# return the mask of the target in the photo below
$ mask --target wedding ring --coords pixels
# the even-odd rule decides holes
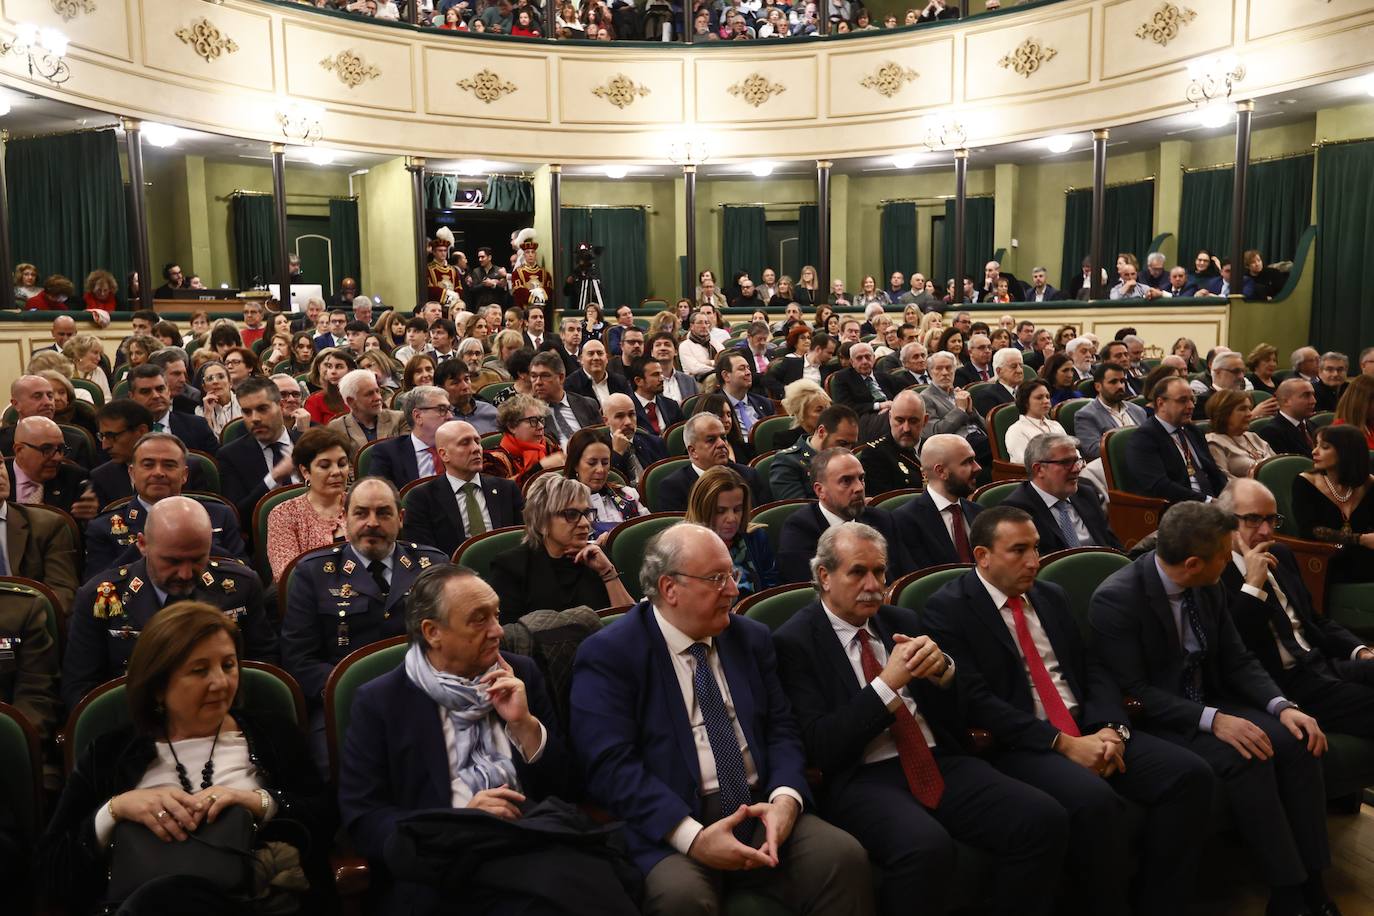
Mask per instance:
[[[169,813],[165,810],[162,810],[157,813],[156,817],[160,820],[166,817]]]
[[[208,797],[213,805],[217,801],[218,797],[216,794],[212,794]]]

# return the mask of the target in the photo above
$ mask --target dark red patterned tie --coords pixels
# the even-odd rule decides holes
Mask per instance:
[[[932,810],[938,806],[945,787],[943,778],[916,720],[900,697],[890,729],[902,768],[913,796],[925,807]],[[869,634],[861,628],[857,634],[859,641],[862,668],[864,676],[869,682],[878,677],[882,670],[869,644]]]

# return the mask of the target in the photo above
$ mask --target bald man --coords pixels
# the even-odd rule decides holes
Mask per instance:
[[[92,578],[76,593],[63,666],[62,697],[68,708],[74,707],[87,692],[108,680],[123,674],[140,631],[162,607],[179,600],[203,601],[219,608],[238,624],[243,634],[245,658],[276,663],[279,657],[276,636],[264,610],[262,589],[256,574],[236,560],[209,559],[213,535],[211,519],[202,505],[186,496],[168,496],[153,505],[137,544],[143,559],[104,571]]]
[[[926,421],[925,403],[917,392],[903,389],[894,397],[887,417],[889,426],[887,434],[868,443],[859,456],[866,475],[866,492],[871,496],[899,489],[922,488],[923,481],[917,449]]]
[[[64,314],[54,318],[51,327],[53,343],[47,346],[34,348],[33,353],[48,351],[55,351],[60,353],[63,347],[77,331],[76,323],[73,317]]]
[[[968,529],[982,507],[968,499],[976,486],[976,476],[981,469],[973,449],[963,437],[952,434],[937,434],[926,440],[921,449],[922,470],[926,483],[924,492],[895,511],[893,515],[897,530],[902,531],[912,570],[943,564],[972,562],[972,550],[968,537]]]
[[[420,484],[406,500],[409,506],[405,514],[400,540],[430,546],[450,557],[466,538],[494,529],[522,524],[523,502],[520,487],[510,480],[480,473],[482,466],[481,438],[475,427],[466,421],[454,420],[440,426],[435,435],[435,445],[444,464],[445,473]]]
[[[612,394],[602,405],[602,416],[612,437],[611,468],[621,474],[631,486],[636,486],[644,469],[655,462],[668,457],[665,444],[660,437],[638,427],[638,415],[634,398],[625,394]]]
[[[40,375],[22,375],[11,384],[11,403],[21,420],[30,417],[42,417],[52,420],[55,413],[55,394],[52,382]],[[61,434],[68,447],[68,457],[83,468],[88,470],[96,464],[96,454],[89,437],[84,431],[75,427],[62,426]],[[0,427],[0,454],[13,457],[16,426]]]
[[[22,418],[11,430],[11,457],[6,462],[15,502],[26,505],[46,505],[66,512],[81,521],[88,521],[96,515],[99,507],[86,470],[64,460],[69,451],[62,427],[42,415]]]

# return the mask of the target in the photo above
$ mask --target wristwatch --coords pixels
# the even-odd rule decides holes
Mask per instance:
[[[1115,731],[1121,738],[1124,743],[1129,742],[1131,735],[1131,731],[1128,725],[1117,723],[1107,723],[1107,727]]]

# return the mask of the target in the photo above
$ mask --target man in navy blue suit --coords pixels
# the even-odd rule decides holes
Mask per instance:
[[[960,435],[938,434],[930,437],[922,447],[920,456],[927,487],[921,495],[909,501],[893,513],[894,522],[902,534],[912,570],[954,563],[971,563],[973,558],[968,539],[969,526],[983,508],[966,498],[973,492],[975,477],[981,469],[968,442]]]
[[[887,543],[875,527],[852,522],[826,529],[817,546],[813,566],[817,599],[792,616],[774,635],[782,681],[796,709],[809,762],[824,776],[817,798],[824,817],[858,837],[882,872],[879,905],[884,916],[905,916],[914,912],[942,913],[954,871],[956,838],[988,853],[996,864],[989,892],[998,914],[1037,914],[1051,911],[1068,833],[1068,817],[1056,800],[963,752],[967,720],[953,662],[923,630],[914,611],[882,604],[887,574]]]
[[[1221,493],[1227,480],[1212,458],[1206,440],[1191,423],[1196,399],[1186,379],[1171,377],[1159,382],[1148,396],[1154,408],[1154,415],[1139,426],[1126,455],[1126,462],[1146,495],[1164,499],[1171,503],[1183,501],[1209,501]]]
[[[661,438],[637,427],[637,416],[632,396],[614,393],[602,406],[602,414],[612,438],[611,466],[632,486],[637,486],[643,470],[652,464],[667,457],[666,445]]]
[[[339,799],[344,824],[359,852],[381,862],[401,823],[411,814],[434,809],[465,808],[517,823],[537,799],[572,793],[571,766],[553,707],[537,665],[528,657],[499,651],[502,630],[496,593],[469,569],[437,564],[418,576],[405,609],[409,646],[403,664],[358,689],[339,767]],[[563,849],[546,850],[539,854],[517,853],[528,898],[512,894],[509,883],[494,888],[480,880],[499,864],[487,861],[464,888],[463,904],[474,912],[511,912],[518,903],[537,906],[536,912],[556,912],[560,894],[576,901],[593,892],[603,913],[635,914],[604,863]],[[407,881],[384,887],[387,913],[445,912],[438,889]]]
[[[624,821],[629,855],[646,875],[645,914],[718,913],[723,889],[751,887],[782,900],[794,913],[869,914],[873,907],[871,878],[864,850],[852,837],[803,810],[809,804],[803,751],[796,723],[776,672],[776,659],[767,627],[730,611],[738,592],[731,555],[711,529],[686,523],[669,528],[649,543],[639,574],[647,597],[621,620],[584,641],[576,655],[571,696],[571,734],[591,797]]]
[[[235,390],[248,434],[227,444],[218,457],[221,471],[222,493],[236,508],[241,519],[251,520],[256,503],[271,490],[295,481],[295,473],[292,454],[296,431],[286,427],[282,412],[280,390],[270,378],[251,377],[239,383]]]
[[[382,441],[372,447],[369,475],[382,477],[391,481],[398,489],[415,480],[441,473],[444,469],[435,442],[437,429],[451,418],[451,407],[448,395],[442,388],[431,386],[417,386],[398,399],[398,405],[410,427],[410,433]]]
[[[669,427],[684,419],[681,406],[675,401],[663,396],[664,374],[662,366],[656,359],[642,357],[632,362],[628,371],[629,379],[634,391],[633,398],[639,427],[661,437]]]
[[[759,506],[769,502],[769,492],[765,483],[752,468],[729,460],[724,427],[719,418],[707,413],[693,415],[684,426],[684,439],[690,463],[668,475],[660,482],[654,505],[650,506],[654,511],[685,512],[692,488],[701,474],[713,467],[726,466],[740,475],[751,491],[751,505]]]
[[[153,417],[152,432],[168,432],[179,437],[188,448],[204,451],[214,457],[220,445],[204,418],[172,410],[172,398],[163,369],[152,363],[146,363],[133,369],[129,374],[129,395],[131,399],[147,408]]]
[[[730,403],[742,435],[747,439],[752,428],[758,421],[775,413],[773,403],[767,396],[751,391],[754,375],[750,367],[750,359],[748,355],[736,348],[730,348],[720,354],[715,363],[715,373],[719,382],[719,389],[726,397]]]

